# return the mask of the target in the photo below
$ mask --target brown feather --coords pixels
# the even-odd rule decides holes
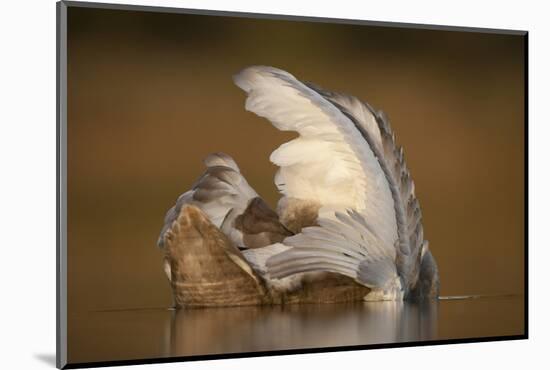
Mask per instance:
[[[176,220],[165,234],[164,239],[166,258],[170,265],[171,275],[171,285],[175,302],[177,307],[254,305],[265,303],[269,300],[263,281],[250,267],[240,252],[220,230],[212,224],[201,210],[194,206],[185,205],[181,210]]]
[[[251,200],[244,212],[235,219],[235,228],[241,231],[243,235],[243,242],[249,248],[255,248],[262,247],[283,241],[287,237],[294,234],[289,230],[280,222],[277,214],[259,196]]]
[[[295,234],[301,233],[302,228],[318,225],[317,224],[318,213],[321,206],[318,202],[310,200],[306,200],[289,197],[285,197],[279,202],[278,209],[281,222],[290,230]]]
[[[306,274],[302,280],[299,290],[284,293],[280,298],[282,303],[288,304],[301,303],[338,303],[345,302],[360,301],[370,292],[369,288],[359,284],[349,277],[333,273],[322,273]]]

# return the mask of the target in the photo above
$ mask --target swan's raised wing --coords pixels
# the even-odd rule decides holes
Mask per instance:
[[[267,118],[280,130],[293,130],[300,134],[299,138],[283,145],[271,155],[271,160],[281,167],[276,177],[277,185],[286,198],[313,199],[322,206],[316,226],[305,228],[301,234],[284,240],[295,247],[269,259],[267,265],[272,277],[282,277],[305,271],[333,271],[349,276],[370,287],[381,287],[399,274],[406,279],[406,283],[414,285],[417,278],[420,254],[424,244],[420,208],[414,193],[414,186],[404,160],[402,149],[395,144],[395,137],[385,116],[353,97],[326,91],[310,84],[304,84],[286,72],[269,67],[250,67],[235,76],[236,84],[248,93],[246,109]]]
[[[299,81],[287,72],[270,67],[257,66],[246,68],[234,77],[235,83],[247,93],[246,109],[268,119],[278,129],[284,131],[295,131],[299,133],[299,137],[280,146],[270,157],[271,161],[280,167],[274,181],[284,197],[279,204],[290,204],[289,199],[314,202],[320,206],[319,215],[323,217],[334,218],[334,212],[354,209],[361,213],[370,223],[378,238],[386,245],[392,247],[398,238],[395,212],[392,195],[385,175],[373,151],[352,120],[318,92]]]
[[[425,255],[427,260],[432,260],[433,269],[438,270],[435,261],[428,249],[428,242],[423,239],[423,232],[422,215],[419,202],[415,194],[415,186],[405,161],[403,148],[397,144],[388,119],[382,111],[377,111],[366,103],[361,101],[355,97],[339,93],[331,92],[310,84],[309,86],[333,104],[344,114],[350,118],[369,143],[378,159],[390,187],[394,204],[399,237],[399,245],[396,262],[400,273],[411,289],[416,285],[419,273],[419,267],[423,265],[421,261]],[[438,281],[438,275],[433,277]]]

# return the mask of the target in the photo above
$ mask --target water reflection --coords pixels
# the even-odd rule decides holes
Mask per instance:
[[[259,351],[281,349],[311,348],[413,341],[435,339],[437,335],[437,318],[438,306],[436,301],[411,303],[395,302],[367,302],[348,304],[314,305],[296,305],[269,307],[250,307],[195,309],[174,311],[172,316],[170,342],[171,356]]]
[[[459,300],[450,300],[413,303],[391,302],[374,302],[347,304],[301,305],[205,309],[185,309],[177,311],[166,309],[135,309],[75,312],[69,315],[68,336],[70,363],[183,356],[309,348],[316,348],[416,341],[485,337],[524,334],[524,299],[521,295]]]

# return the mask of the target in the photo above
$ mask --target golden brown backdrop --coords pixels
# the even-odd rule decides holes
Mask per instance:
[[[522,36],[274,20],[69,8],[68,44],[68,312],[115,308],[164,307],[171,305],[170,290],[161,267],[161,254],[155,244],[165,213],[179,194],[186,190],[203,171],[202,158],[212,151],[224,151],[234,157],[251,185],[274,207],[278,198],[272,179],[276,169],[268,160],[269,154],[294,134],[277,132],[268,122],[244,110],[244,94],[232,83],[231,76],[245,66],[262,63],[284,69],[300,78],[328,88],[356,95],[388,113],[399,142],[403,145],[424,214],[425,235],[440,266],[442,295],[524,293],[524,40]]]

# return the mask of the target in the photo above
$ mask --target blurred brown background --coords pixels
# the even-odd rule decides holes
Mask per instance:
[[[522,36],[270,20],[75,8],[68,8],[68,296],[69,312],[115,308],[166,307],[171,304],[170,290],[161,266],[161,254],[155,245],[166,211],[203,171],[202,158],[212,151],[224,151],[234,157],[251,185],[274,207],[279,196],[272,181],[276,168],[267,160],[272,150],[295,135],[277,131],[268,122],[244,110],[244,93],[232,84],[231,76],[248,65],[263,64],[285,69],[302,80],[312,81],[323,87],[356,95],[388,113],[399,142],[403,145],[424,214],[425,235],[440,266],[442,295],[524,293],[524,40]]]

